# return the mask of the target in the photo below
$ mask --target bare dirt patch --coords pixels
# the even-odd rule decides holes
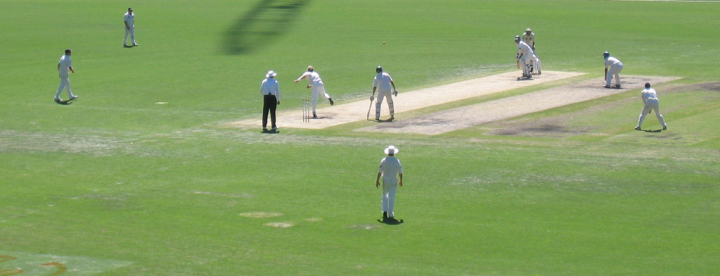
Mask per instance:
[[[245,212],[245,213],[238,214],[243,217],[254,218],[267,218],[278,217],[283,215],[282,213],[262,212]]]
[[[511,72],[474,79],[435,87],[400,93],[398,97],[394,97],[396,115],[405,112],[428,107],[495,93],[534,85],[581,75],[584,73],[549,71],[545,71],[542,75],[530,80],[522,81],[517,80],[519,72]],[[318,119],[312,119],[308,122],[303,122],[301,109],[278,112],[277,121],[280,128],[285,127],[311,129],[321,129],[347,123],[366,120],[368,108],[372,108],[370,116],[373,120],[375,106],[368,99],[355,102],[340,104],[325,108],[317,109]],[[228,123],[227,127],[250,128],[261,128],[261,117]],[[387,105],[383,103],[382,114],[388,116]]]
[[[358,229],[369,230],[378,229],[383,227],[381,225],[369,224],[356,224],[358,225],[352,225],[347,227],[349,228]]]
[[[296,225],[290,222],[269,222],[271,223],[266,223],[263,225],[276,228],[289,228],[294,226]]]
[[[403,133],[414,133],[432,135],[436,135],[483,124],[515,117],[575,103],[581,102],[624,92],[630,89],[641,89],[646,81],[656,84],[680,79],[673,77],[621,76],[623,89],[613,89],[603,88],[604,79],[592,79],[573,84],[557,87],[520,95],[453,109],[399,121],[359,129],[356,131]],[[550,124],[546,125],[535,126],[537,131],[556,131],[560,128]]]

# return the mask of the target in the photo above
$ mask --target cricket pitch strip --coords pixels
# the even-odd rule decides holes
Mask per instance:
[[[633,76],[621,75],[622,89],[611,89],[603,88],[605,81],[601,78],[594,78],[566,85],[447,110],[365,127],[355,130],[365,132],[409,133],[431,135],[436,135],[487,123],[511,118],[545,110],[642,88],[647,81],[654,85],[679,79],[678,77]],[[530,80],[517,80],[517,72],[510,72],[434,87],[401,93],[398,97],[394,98],[396,115],[423,108],[535,85],[582,75],[585,73],[552,71],[546,71]],[[317,109],[318,118],[304,122],[300,110],[290,110],[278,112],[277,121],[281,128],[321,129],[347,123],[365,120],[370,103],[368,99],[353,102]],[[260,118],[237,121],[229,123],[229,127],[248,128],[260,128]],[[387,103],[383,103],[382,115],[388,117]],[[370,117],[374,119],[376,104],[372,103]]]
[[[394,98],[396,115],[405,112],[481,96],[530,86],[577,76],[585,73],[550,71],[544,71],[543,74],[530,80],[517,81],[518,72],[514,71],[506,73],[479,78],[455,83],[400,93],[398,97]],[[347,123],[366,120],[367,111],[370,104],[368,99],[317,109],[318,118],[303,122],[302,110],[296,109],[277,112],[277,123],[280,128],[322,129]],[[261,128],[261,117],[250,119],[246,119],[229,123],[229,127],[246,128]],[[387,104],[383,103],[382,116],[388,116]],[[374,120],[375,110],[375,105],[373,101],[370,117]]]
[[[402,133],[411,133],[431,135],[436,135],[467,128],[495,121],[507,119],[554,108],[625,92],[629,90],[643,88],[645,83],[649,82],[654,85],[680,79],[676,77],[625,76],[621,76],[622,89],[613,89],[603,88],[604,80],[600,78],[589,79],[576,83],[500,99],[419,116],[391,123],[362,128],[355,131]]]

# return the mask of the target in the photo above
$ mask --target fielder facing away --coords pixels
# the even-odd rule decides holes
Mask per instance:
[[[516,57],[518,64],[521,68],[523,72],[522,78],[526,78],[528,79],[532,78],[532,65],[534,54],[534,52],[530,46],[525,42],[520,40],[520,37],[516,34],[515,39],[516,44],[518,44],[518,51]]]
[[[316,107],[317,103],[318,95],[322,95],[324,98],[328,99],[331,105],[334,105],[334,102],[330,96],[330,95],[325,92],[324,84],[318,73],[314,71],[313,66],[308,66],[307,72],[303,73],[299,78],[293,82],[296,83],[303,79],[307,78],[308,82],[307,88],[312,88],[312,104],[313,118],[317,118],[316,111]]]
[[[392,145],[389,145],[383,152],[389,156],[382,158],[376,180],[376,188],[380,186],[380,182],[381,175],[383,180],[383,191],[381,204],[383,219],[389,218],[394,219],[394,211],[395,196],[398,183],[398,174],[399,176],[399,185],[403,187],[403,170],[400,162],[394,155],[398,153],[399,149]]]
[[[396,90],[394,82],[392,78],[388,73],[384,72],[381,66],[379,66],[375,69],[377,74],[374,79],[373,86],[373,93],[370,98],[371,102],[373,101],[376,90],[378,91],[378,95],[376,103],[376,112],[375,121],[380,119],[381,106],[384,97],[386,99],[391,117],[390,120],[394,120],[394,106],[392,98],[392,94],[393,92],[397,98],[398,91]]]
[[[654,110],[659,123],[663,126],[663,130],[667,130],[667,125],[664,120],[664,118],[661,114],[659,110],[659,100],[657,96],[657,92],[651,87],[650,83],[646,83],[645,88],[642,92],[642,99],[644,103],[644,107],[641,113],[639,118],[638,123],[635,129],[637,130],[641,130],[641,126],[646,116]]]
[[[623,70],[623,65],[621,61],[614,57],[610,56],[609,52],[605,51],[603,54],[605,61],[605,77],[606,83],[605,88],[621,88],[619,73]],[[614,75],[616,82],[616,86],[611,86],[611,82]]]

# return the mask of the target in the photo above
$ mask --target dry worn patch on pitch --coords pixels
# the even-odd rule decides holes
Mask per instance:
[[[281,213],[261,212],[245,212],[247,213],[243,213],[239,214],[239,216],[251,218],[267,218],[278,217],[284,215]]]
[[[400,93],[398,97],[393,97],[396,114],[409,111],[495,93],[577,76],[584,73],[552,71],[545,71],[541,76],[527,81],[517,81],[518,71],[511,72],[459,82],[435,87]],[[283,111],[278,112],[277,121],[280,128],[288,127],[293,128],[320,129],[352,122],[366,120],[368,109],[371,103],[369,99],[343,104],[339,103],[333,106],[315,110],[319,118],[304,122],[302,116],[302,109]],[[252,128],[261,128],[261,117],[243,120],[230,123],[229,127]],[[375,110],[374,103],[369,117],[374,120]],[[387,104],[383,103],[383,114],[388,115]]]
[[[676,77],[621,76],[622,89],[613,89],[603,88],[605,81],[601,79],[592,79],[573,84],[491,101],[430,114],[404,120],[381,124],[375,126],[362,128],[356,131],[403,133],[414,133],[432,135],[441,134],[486,123],[515,117],[544,110],[594,99],[628,91],[630,89],[638,89],[643,87],[646,82],[654,84],[668,82],[680,78]]]

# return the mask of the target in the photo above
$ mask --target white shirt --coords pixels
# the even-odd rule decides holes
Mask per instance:
[[[652,88],[647,88],[642,91],[642,98],[644,103],[645,103],[646,105],[649,100],[658,102],[657,92]]]
[[[132,14],[128,12],[124,14],[124,22],[126,22],[128,26],[133,27],[134,27],[134,19],[135,15],[133,12]]]
[[[69,71],[69,67],[73,66],[72,65],[71,58],[67,55],[62,55],[59,61],[59,75],[63,77],[68,77]]]
[[[378,172],[382,174],[384,183],[397,183],[397,174],[402,174],[403,172],[401,164],[399,160],[393,156],[387,156],[381,160],[380,166]]]
[[[527,56],[532,57],[533,53],[534,54],[532,49],[528,44],[523,41],[519,41],[518,44],[518,58],[526,57]]]
[[[377,74],[377,75],[374,79],[374,81],[373,86],[385,91],[392,91],[391,82],[393,81],[392,77],[389,74],[384,72],[381,72]]]
[[[296,80],[300,80],[304,77],[308,78],[307,79],[309,84],[314,86],[317,85],[323,85],[323,83],[318,73],[313,71],[309,71],[307,72],[306,72],[299,78]]]
[[[262,82],[260,90],[261,94],[266,95],[275,95],[276,99],[280,102],[280,94],[279,85],[277,81],[273,78],[267,78],[262,81]]]
[[[615,65],[622,65],[622,62],[618,59],[614,57],[610,56],[605,61],[605,66],[606,68],[611,67]]]
[[[534,44],[535,36],[533,32],[531,32],[529,36],[526,31],[525,33],[523,33],[521,40],[523,41],[530,46],[531,46]]]

